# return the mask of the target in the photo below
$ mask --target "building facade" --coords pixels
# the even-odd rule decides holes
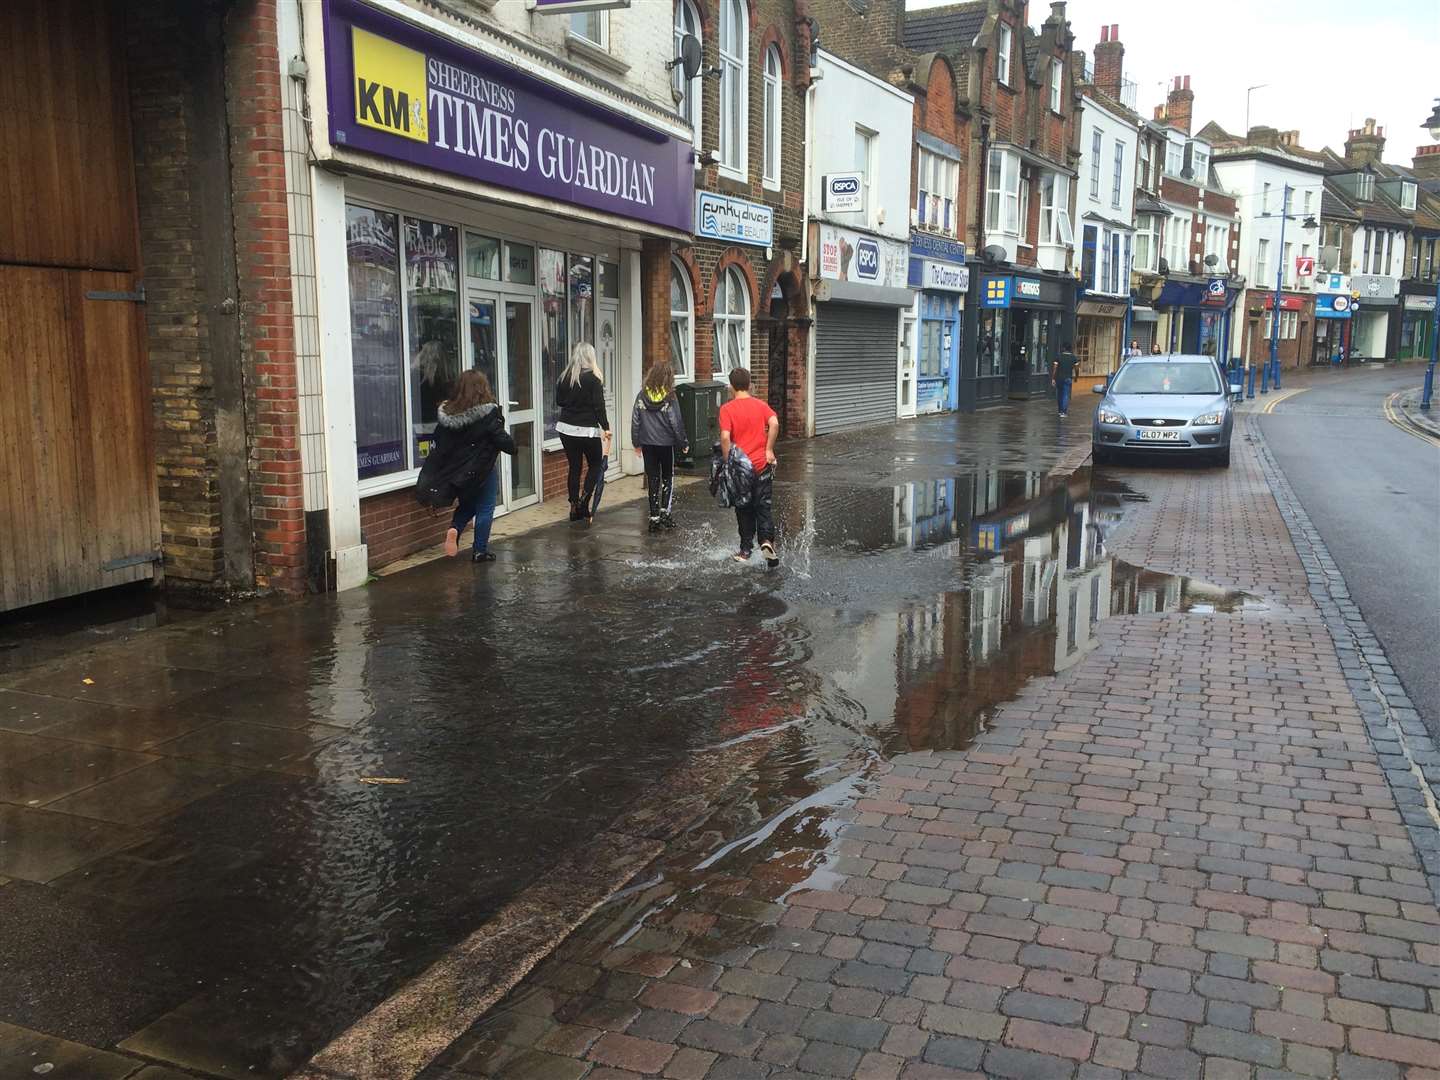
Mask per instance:
[[[1242,334],[1236,345],[1245,361],[1257,366],[1268,360],[1272,335],[1278,334],[1277,355],[1283,366],[1307,365],[1313,358],[1316,322],[1334,319],[1333,303],[1319,319],[1316,310],[1318,250],[1324,237],[1322,203],[1325,180],[1323,166],[1278,147],[1249,146],[1218,151],[1214,169],[1229,188],[1240,193],[1241,239],[1239,259],[1248,283],[1241,305],[1245,316]],[[1277,283],[1281,286],[1278,318],[1275,301]]]
[[[680,56],[686,34],[701,40],[704,60],[700,73],[688,79],[679,65],[672,69],[677,112],[690,124],[697,149],[694,242],[677,246],[670,263],[670,355],[680,380],[723,380],[735,366],[751,370],[754,392],[773,405],[785,436],[805,435],[808,408],[806,368],[811,320],[809,279],[800,263],[803,234],[806,103],[811,67],[809,26],[796,20],[794,0],[770,0],[757,4],[728,0],[706,5],[692,0],[674,0],[674,56]]]
[[[1105,376],[1116,370],[1128,341],[1125,333],[1129,324],[1136,188],[1137,141],[1142,121],[1090,82],[1082,85],[1079,173],[1076,202],[1080,273],[1074,346],[1082,376]]]
[[[1074,223],[1078,122],[1072,34],[1063,3],[1051,3],[1049,15],[1037,30],[1026,24],[1028,5],[1010,0],[983,0],[906,13],[904,42],[913,50],[944,52],[956,69],[962,105],[969,117],[962,202],[971,209],[966,231],[971,273],[958,396],[962,409],[1049,393],[1049,367],[1062,342],[1073,339],[1075,327]]]
[[[676,113],[669,61],[676,41],[671,13],[656,6],[556,14],[518,4],[449,6],[339,0],[323,6],[282,1],[282,54],[311,58],[301,76],[290,72],[310,127],[286,126],[294,196],[309,214],[290,236],[295,261],[314,268],[305,290],[297,290],[296,334],[318,343],[318,358],[304,369],[300,393],[317,405],[301,416],[300,441],[314,450],[306,465],[306,509],[312,545],[328,550],[340,588],[362,581],[369,570],[439,541],[446,521],[416,505],[410,490],[429,447],[438,405],[461,370],[485,370],[506,410],[518,451],[502,458],[500,513],[521,508],[564,490],[564,456],[559,450],[555,385],[576,343],[593,344],[604,373],[615,471],[637,468],[628,450],[627,404],[639,388],[645,356],[665,355],[671,336],[672,243],[689,240],[693,221],[695,162],[690,126]]]
[[[913,96],[876,75],[823,49],[818,52],[816,80],[810,104],[807,253],[815,303],[809,382],[809,433],[819,435],[856,425],[895,419],[900,398],[901,342],[903,315],[914,308],[915,292],[908,286]]]

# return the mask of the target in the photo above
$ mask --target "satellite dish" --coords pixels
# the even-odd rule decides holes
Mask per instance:
[[[680,55],[666,64],[667,69],[672,69],[677,66],[681,67],[684,79],[687,82],[695,78],[700,72],[703,62],[703,51],[700,41],[695,35],[686,33],[683,37],[680,44]]]
[[[984,259],[988,262],[1005,262],[1006,250],[1003,246],[997,245],[990,245],[985,247],[982,253]]]
[[[1212,253],[1205,256],[1203,261],[1206,266],[1211,267],[1215,266],[1218,262],[1218,256]]]

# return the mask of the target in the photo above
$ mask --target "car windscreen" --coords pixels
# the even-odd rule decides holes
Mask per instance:
[[[1124,365],[1111,385],[1111,392],[1117,394],[1217,394],[1221,392],[1218,374],[1213,365],[1196,363],[1130,363]]]

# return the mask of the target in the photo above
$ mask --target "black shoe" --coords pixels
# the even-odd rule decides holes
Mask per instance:
[[[583,520],[585,516],[577,502],[570,502],[569,520],[572,522]]]
[[[778,567],[780,561],[775,548],[772,542],[767,541],[760,545],[761,551],[766,560],[768,568],[773,569]]]
[[[668,512],[663,512],[659,518],[660,526],[665,529],[674,529],[676,526],[676,522],[672,514]]]
[[[651,516],[648,521],[648,531],[651,533],[656,533],[660,531],[662,520],[659,516]]]
[[[495,562],[496,558],[494,554],[487,551],[478,551],[473,553],[472,558],[472,563],[486,563]]]

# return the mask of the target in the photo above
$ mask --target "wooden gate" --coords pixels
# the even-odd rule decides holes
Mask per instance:
[[[140,283],[134,179],[121,44],[121,6],[98,0],[8,0],[0,9],[0,114],[6,117],[0,168],[0,611],[152,576],[161,545],[142,308],[135,302]]]

